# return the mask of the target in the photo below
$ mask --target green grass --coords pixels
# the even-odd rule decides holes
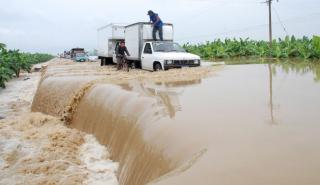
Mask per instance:
[[[202,44],[198,44],[194,45],[188,44],[182,45],[187,51],[198,55],[202,58],[212,60],[222,58],[250,57],[257,57],[264,58],[268,57],[275,58],[292,58],[315,59],[320,59],[320,36],[315,36],[311,39],[305,37],[298,39],[293,36],[291,37],[287,37],[284,39],[273,40],[272,47],[269,46],[269,42],[265,41],[257,41],[248,39],[227,39],[223,40],[219,39],[215,40],[212,42],[207,41],[206,43]]]
[[[23,53],[18,50],[8,50],[6,49],[6,45],[2,43],[0,43],[0,87],[5,88],[5,82],[15,77],[19,77],[21,69],[22,70],[29,72],[31,72],[31,68],[33,64],[42,63],[40,62],[45,62],[53,58],[53,56],[48,54],[34,53],[36,54],[27,53]]]

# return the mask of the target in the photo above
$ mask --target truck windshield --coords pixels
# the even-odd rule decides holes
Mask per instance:
[[[153,44],[153,48],[155,52],[185,52],[185,51],[179,44],[171,42],[154,42]]]

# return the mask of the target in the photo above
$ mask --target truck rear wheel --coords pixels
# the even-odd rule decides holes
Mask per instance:
[[[101,58],[100,61],[101,59],[101,64],[99,65],[104,66],[105,64],[105,58]]]
[[[130,64],[132,69],[136,69],[136,65],[134,61],[133,60]]]
[[[154,64],[154,71],[158,71],[162,70],[161,64],[157,62],[157,63]]]

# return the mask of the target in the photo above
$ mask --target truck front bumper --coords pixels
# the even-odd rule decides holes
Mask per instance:
[[[164,63],[164,67],[165,71],[167,69],[174,68],[191,67],[197,67],[201,65],[201,61],[196,59],[197,60],[165,60]]]
[[[171,65],[167,64],[164,64],[164,68],[167,69],[171,68],[175,68],[190,67],[198,67],[201,65],[199,64],[193,64],[183,65],[169,64]]]

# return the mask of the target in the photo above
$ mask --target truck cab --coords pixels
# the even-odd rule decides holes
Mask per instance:
[[[192,54],[188,53],[177,43],[170,41],[149,41],[144,43],[143,48],[141,52],[141,68],[144,69],[154,71],[163,70],[167,70],[171,68],[191,67],[195,67],[200,66],[201,62],[199,56]]]

